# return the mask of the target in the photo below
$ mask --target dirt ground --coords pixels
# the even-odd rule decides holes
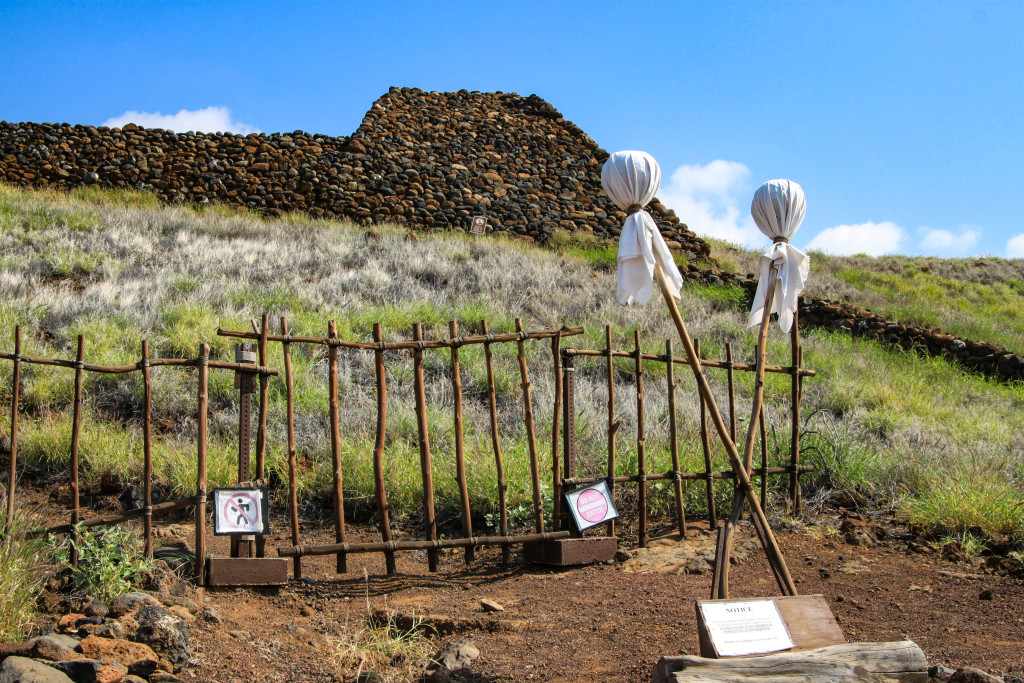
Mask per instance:
[[[338,681],[335,650],[328,636],[387,608],[403,623],[415,615],[433,629],[437,645],[459,638],[469,639],[481,652],[466,681],[647,681],[659,656],[698,652],[694,601],[708,597],[711,575],[654,573],[672,569],[672,554],[691,556],[714,551],[706,521],[690,525],[687,541],[668,536],[649,551],[631,548],[632,560],[594,566],[563,568],[525,565],[517,555],[511,566],[503,566],[499,549],[478,550],[476,563],[466,567],[461,550],[442,553],[439,573],[428,573],[423,552],[398,553],[398,575],[386,577],[382,555],[349,555],[347,575],[334,573],[335,556],[303,558],[304,579],[279,590],[209,589],[204,602],[221,616],[221,624],[196,623],[192,631],[196,647],[195,666],[183,672],[187,679],[201,681]],[[1024,579],[987,572],[976,564],[943,560],[935,553],[911,554],[899,543],[870,547],[850,546],[840,534],[823,535],[813,529],[779,532],[779,542],[801,594],[824,594],[849,642],[914,640],[922,647],[930,664],[968,665],[994,672],[1024,677]],[[731,573],[732,597],[779,594],[759,547],[740,542],[751,552]],[[350,540],[374,540],[375,532],[369,527],[350,532]],[[480,599],[491,599],[504,607],[504,612],[484,612]],[[324,529],[302,542],[331,542]],[[211,552],[227,554],[226,540],[216,538]],[[282,535],[268,541],[268,549],[287,543]]]

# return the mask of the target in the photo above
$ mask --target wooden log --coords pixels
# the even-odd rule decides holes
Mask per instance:
[[[802,377],[812,377],[816,375],[815,371],[802,368],[794,368],[789,366],[765,365],[765,372],[783,374],[791,374],[795,372]],[[606,350],[601,350],[567,348],[562,350],[566,356],[595,357],[606,355]],[[699,365],[703,368],[728,368],[728,361],[718,361],[706,359],[702,359]],[[643,360],[659,362],[669,362],[668,358],[662,354],[645,354],[641,355]],[[733,363],[733,369],[741,371],[755,371],[756,367],[751,364]],[[612,351],[611,355],[615,357],[633,358],[635,352],[629,351]],[[677,357],[670,359],[674,364],[693,365],[688,357]]]
[[[256,445],[256,465],[255,478],[260,479],[265,478],[266,446],[267,438],[268,402],[269,398],[268,389],[269,375],[259,375],[259,406]],[[261,319],[260,338],[258,342],[258,362],[260,366],[267,366],[269,315],[264,313]],[[256,558],[265,558],[266,534],[257,534],[255,540]]]
[[[717,514],[712,474],[712,460],[707,425],[707,408],[703,393],[698,392],[699,413],[700,417],[699,424],[700,439],[705,462],[706,484],[706,494],[710,529],[715,530],[718,526]],[[700,361],[700,340],[694,342],[696,360]]]
[[[680,474],[680,467],[675,400],[675,393],[676,385],[674,377],[674,364],[666,362],[666,370],[667,392],[669,419],[670,453],[673,472],[673,484],[675,497],[677,521],[681,537],[686,538],[686,524],[683,491],[682,478],[674,475]],[[672,357],[672,340],[666,340],[666,355]]]
[[[732,471],[720,471],[711,473],[703,472],[697,472],[691,473],[679,472],[678,477],[682,480],[710,480],[735,479],[737,475]],[[607,479],[591,477],[572,477],[563,479],[563,486],[575,486],[583,484],[593,483]],[[765,471],[758,469],[753,472],[758,475],[764,474],[771,475],[788,474],[792,471],[790,466],[769,468]],[[675,472],[669,471],[664,473],[646,474],[647,481],[664,480],[672,480],[677,476]],[[616,483],[639,482],[640,478],[635,475],[621,475],[613,478]],[[811,465],[800,465],[797,470],[800,474],[814,471],[815,467]]]
[[[576,468],[575,425],[575,374],[574,361],[572,356],[563,355],[563,445],[563,464],[562,487],[564,491],[570,484],[571,478],[575,476]],[[571,531],[573,536],[581,535],[575,529],[566,505],[563,509],[563,515],[562,528]]]
[[[148,340],[142,340],[142,365],[144,392],[143,417],[143,445],[144,467],[143,477],[144,491],[144,528],[145,542],[144,549],[147,556],[151,558],[153,554],[153,531],[152,474],[151,425],[152,391],[149,361],[149,353]]]
[[[552,520],[552,528],[557,532],[560,528],[562,488],[561,489],[559,442],[562,392],[561,343],[561,334],[552,338],[551,345],[554,381],[554,394],[552,416],[551,441],[552,495],[553,499]]]
[[[328,350],[328,371],[329,415],[331,435],[331,448],[333,472],[333,498],[336,541],[340,544],[344,543],[346,535],[343,490],[343,473],[341,449],[338,388],[338,346],[331,346]],[[347,558],[343,552],[337,552],[336,569],[337,573],[347,573]],[[337,333],[336,321],[330,320],[327,333],[333,338]]]
[[[645,412],[643,370],[641,355],[639,329],[634,329],[635,357],[636,396],[637,404],[637,460],[639,483],[638,481],[639,535],[639,546],[643,548],[647,547],[647,489],[646,466],[645,433]]]
[[[494,546],[506,546],[538,541],[554,540],[569,537],[569,531],[560,531],[514,536],[490,536],[467,538],[355,543],[349,543],[319,546],[282,547],[277,549],[281,557],[290,557],[298,555],[328,555],[336,552],[359,553],[414,551],[426,550],[435,553],[438,549],[447,548]]]
[[[378,349],[374,352],[377,395],[377,419],[375,445],[373,457],[375,492],[380,530],[384,542],[391,542],[391,537],[389,507],[387,502],[384,475],[384,450],[386,439],[387,411],[386,374],[382,350]],[[391,551],[385,551],[386,574],[391,575],[396,574],[395,554]],[[381,323],[375,323],[373,327],[373,339],[379,343],[383,341]],[[299,545],[296,541],[293,545]]]
[[[507,491],[502,452],[499,433],[496,400],[496,393],[491,346],[490,342],[485,342],[484,347],[488,392],[488,402],[490,422],[490,430],[492,446],[495,458],[499,508],[499,528],[501,536],[508,536]],[[502,554],[503,562],[507,564],[511,562],[511,551],[508,545],[502,547]],[[486,337],[488,334],[488,324],[486,320],[481,320],[481,329]]]
[[[610,325],[606,325],[605,330],[606,371],[608,396],[607,443],[607,483],[610,496],[614,502],[616,467],[616,435],[621,423],[615,419],[615,396],[614,373],[612,350],[612,330]],[[607,521],[607,533],[608,537],[614,537],[616,524],[614,519]]]
[[[263,374],[274,376],[279,374],[279,370],[248,364],[234,363],[222,361],[208,360],[206,367],[210,368],[231,370],[259,375]],[[38,365],[76,369],[78,365],[77,361],[73,361],[61,359],[49,359],[19,355],[16,359],[17,354],[6,352],[0,352],[0,359],[13,360],[17,359],[24,363]],[[91,372],[105,374],[125,374],[141,370],[141,361],[130,365],[116,366],[105,366],[87,363],[82,363],[81,367],[84,372]],[[177,366],[198,367],[198,359],[152,358],[150,362],[150,367],[163,366]]]
[[[205,570],[206,548],[205,523],[207,495],[207,466],[208,394],[208,377],[209,345],[200,343],[198,362],[197,455],[197,486],[195,515],[196,585],[205,586]]]
[[[524,412],[524,420],[526,428],[532,485],[532,495],[534,524],[536,533],[542,533],[544,529],[543,512],[539,473],[539,464],[532,401],[532,394],[524,342],[527,337],[524,331],[521,318],[516,318],[515,323],[516,331],[521,335],[517,342],[518,358],[523,396]]]
[[[283,342],[282,347],[285,375],[286,401],[286,425],[288,456],[289,495],[289,513],[291,532],[291,538],[293,545],[299,545],[300,541],[299,518],[298,511],[297,452],[295,432],[294,397],[294,392],[292,370],[292,362],[289,342]],[[294,557],[293,562],[293,575],[295,579],[302,579],[301,557]],[[288,336],[288,322],[286,317],[281,317],[280,322],[283,336]]]
[[[710,681],[732,682],[757,681],[775,681],[781,683],[837,683],[843,681],[862,681],[868,683],[926,683],[928,679],[928,663],[921,649],[912,641],[885,643],[874,642],[860,643],[848,643],[795,652],[785,652],[762,656],[719,659],[691,656],[663,657],[657,664],[651,681],[655,683],[692,683]]]
[[[463,395],[459,357],[459,345],[453,344],[450,349],[452,374],[454,417],[456,476],[456,480],[459,491],[461,508],[461,518],[464,536],[468,538],[473,536],[470,502],[464,452]],[[454,340],[458,339],[458,322],[453,320],[449,322],[449,335]],[[475,559],[475,551],[473,547],[466,547],[464,558],[466,564],[472,563]]]
[[[766,414],[764,404],[762,404],[759,424],[761,460],[761,472],[768,470],[767,456]],[[768,477],[762,474],[760,477],[761,495],[761,499],[764,504],[767,504],[767,499],[768,493],[767,489],[768,483]]]
[[[414,365],[415,410],[417,422],[423,492],[422,497],[424,517],[425,533],[428,541],[432,542],[437,540],[437,528],[435,516],[432,464],[429,442],[429,430],[427,415],[422,349],[416,347],[413,351]],[[427,549],[429,571],[434,572],[438,571],[438,554],[436,548]],[[422,325],[415,322],[413,329],[413,339],[419,342],[423,340]]]
[[[790,463],[793,467],[799,464],[800,454],[800,424],[801,402],[801,382],[799,374],[793,374],[791,384],[791,430]],[[801,347],[798,323],[798,312],[795,312],[790,333],[791,361],[794,367],[801,367]],[[795,472],[790,478],[789,490],[792,509],[796,515],[800,513],[800,501],[799,478]]]
[[[77,341],[76,367],[74,385],[73,419],[70,452],[70,490],[72,509],[70,522],[73,528],[80,520],[79,469],[79,446],[83,407],[83,390],[82,392],[84,361],[84,335],[79,335]],[[78,566],[78,553],[73,530],[70,557],[72,565]]]
[[[10,441],[9,473],[4,534],[9,534],[12,527],[15,508],[15,495],[17,472],[18,422],[20,403],[21,325],[16,325],[14,336],[14,359],[12,375],[12,395]]]
[[[473,335],[460,338],[459,345],[486,344],[511,342],[523,339],[523,335],[528,339],[549,339],[557,335],[564,337],[579,335],[585,331],[583,327],[564,327],[557,329],[550,329],[492,335]],[[379,347],[374,343],[349,341],[330,336],[326,338],[284,335],[270,335],[267,340],[277,342],[288,341],[294,343],[304,343],[372,351]],[[450,348],[452,344],[452,339],[442,339],[440,340],[422,340],[422,345],[415,340],[408,342],[387,342],[383,350],[418,350]],[[259,334],[245,331],[235,331],[218,329],[217,335],[236,338],[259,339]],[[0,358],[6,357],[0,353]]]
[[[783,556],[748,476],[735,443],[730,437],[721,414],[702,369],[697,363],[690,366],[698,386],[699,393],[703,394],[720,439],[726,451],[737,477],[740,489],[744,494],[751,510],[752,521],[769,563],[784,594],[796,596],[796,589]],[[697,358],[693,344],[664,273],[656,265],[655,276],[687,355],[691,358]]]
[[[737,421],[736,406],[735,383],[735,370],[733,362],[733,355],[732,344],[730,341],[726,346],[727,379],[728,387],[728,398],[730,418],[730,435],[733,441],[736,442],[736,431]]]

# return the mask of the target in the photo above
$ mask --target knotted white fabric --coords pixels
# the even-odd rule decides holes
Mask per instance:
[[[602,188],[618,207],[628,212],[620,234],[618,254],[617,299],[621,304],[631,304],[634,300],[644,305],[654,293],[653,277],[656,265],[664,273],[671,294],[678,298],[682,282],[682,277],[653,217],[642,208],[654,198],[660,184],[660,167],[651,155],[638,151],[619,151],[610,156],[602,168]]]
[[[768,289],[769,276],[773,268],[776,275],[775,288],[770,312],[779,314],[779,326],[783,332],[789,332],[798,306],[798,297],[802,292],[809,274],[810,260],[808,255],[787,242],[800,226],[806,211],[805,195],[799,184],[788,180],[780,179],[766,182],[755,192],[751,207],[751,214],[762,233],[773,239],[773,245],[759,258],[760,276],[747,326],[760,325]]]

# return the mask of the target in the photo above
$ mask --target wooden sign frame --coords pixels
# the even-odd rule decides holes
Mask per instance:
[[[847,643],[824,596],[820,594],[797,596],[783,596],[768,598],[743,598],[723,600],[695,601],[697,618],[700,655],[707,658],[721,658],[716,649],[704,620],[701,604],[706,603],[739,602],[758,599],[770,599],[774,601],[794,643],[794,647],[784,652],[796,652]],[[746,655],[755,657],[766,655]]]

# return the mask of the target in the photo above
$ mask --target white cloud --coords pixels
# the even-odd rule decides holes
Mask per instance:
[[[807,246],[807,250],[815,250],[837,255],[866,254],[872,256],[899,253],[906,240],[906,233],[900,226],[888,221],[878,223],[870,222],[854,225],[840,225],[828,228],[817,234]]]
[[[677,168],[658,194],[658,198],[666,206],[674,210],[681,221],[697,234],[743,245],[752,248],[762,248],[766,243],[766,239],[757,228],[749,214],[746,196],[752,196],[750,184],[750,170],[742,162],[715,160],[706,165],[684,165]],[[741,210],[741,195],[744,199]]]
[[[121,127],[129,122],[147,128],[162,128],[178,132],[194,131],[199,132],[229,132],[241,134],[247,134],[260,131],[250,125],[233,120],[230,111],[227,107],[210,106],[203,109],[193,110],[182,109],[176,114],[149,113],[130,110],[121,115],[110,118],[101,125],[111,127]]]
[[[1024,258],[1024,233],[1012,237],[1008,240],[1006,250],[1008,258]]]
[[[971,225],[963,225],[956,231],[940,229],[934,229],[924,226],[918,228],[919,243],[918,250],[922,255],[931,256],[965,256],[971,253],[976,245],[981,235],[981,227]]]

